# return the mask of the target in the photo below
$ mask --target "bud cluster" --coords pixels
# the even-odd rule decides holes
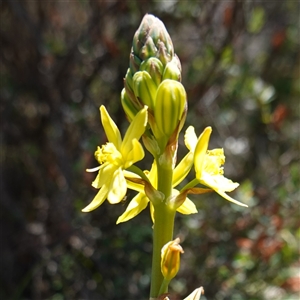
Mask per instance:
[[[124,88],[121,94],[121,104],[130,122],[137,113],[144,105],[148,106],[149,122],[151,129],[155,139],[165,138],[167,141],[174,133],[178,133],[182,126],[186,116],[187,104],[185,89],[181,83],[181,65],[177,56],[174,52],[173,43],[163,23],[157,18],[147,13],[143,19],[140,26],[134,36],[130,57],[129,67],[124,80]]]

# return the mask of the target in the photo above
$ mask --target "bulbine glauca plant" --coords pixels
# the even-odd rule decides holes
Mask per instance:
[[[150,299],[168,299],[168,286],[170,282],[176,275],[180,266],[180,256],[184,252],[179,239],[172,236],[176,211],[185,215],[197,213],[196,205],[188,198],[188,194],[200,194],[215,192],[225,199],[238,205],[247,206],[226,194],[237,188],[239,184],[232,181],[223,176],[223,166],[225,159],[223,149],[208,150],[209,141],[212,131],[211,127],[206,127],[198,137],[193,126],[188,127],[184,135],[184,141],[187,148],[187,153],[180,162],[177,162],[178,137],[186,119],[188,106],[185,88],[181,83],[181,67],[180,60],[174,52],[172,41],[163,23],[152,15],[146,14],[134,36],[129,61],[129,66],[124,81],[124,88],[121,93],[121,103],[130,124],[123,138],[118,128],[104,106],[100,107],[101,120],[108,142],[95,150],[95,157],[100,165],[87,172],[99,172],[91,185],[99,190],[92,202],[81,211],[90,212],[99,207],[106,199],[112,204],[120,203],[130,188],[138,193],[131,201],[126,210],[117,220],[117,224],[128,221],[136,216],[149,205],[151,217],[153,222],[153,250]],[[144,171],[134,164],[144,158],[144,148],[154,157],[151,167]],[[186,177],[193,167],[195,171],[195,178],[180,189],[176,188]],[[185,300],[200,299],[203,290],[202,286],[191,293]]]

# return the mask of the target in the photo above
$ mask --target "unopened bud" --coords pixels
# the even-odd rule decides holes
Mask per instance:
[[[133,74],[139,70],[140,65],[142,61],[142,60],[133,53],[132,54],[131,52],[130,57],[129,63],[130,69],[132,73]]]
[[[128,95],[125,89],[126,88],[123,88],[121,94],[121,103],[125,113],[127,117],[129,122],[131,122],[136,114],[137,114],[139,110],[136,108]]]
[[[176,58],[178,57],[174,57],[171,61],[167,63],[163,74],[163,78],[162,80],[168,79],[172,79],[177,81],[181,81],[181,70],[179,67],[177,63],[178,60],[178,62],[180,61]]]
[[[175,240],[171,241],[164,245],[161,251],[161,271],[165,279],[169,281],[175,277],[179,270],[180,264],[180,254],[184,252],[182,248],[179,243],[180,243],[180,239],[176,238]]]
[[[139,102],[134,93],[133,88],[133,83],[132,72],[131,74],[130,68],[128,68],[124,81],[124,86],[126,90],[126,92],[128,96],[136,107],[142,106],[143,105],[139,105]]]
[[[148,72],[144,71],[138,71],[133,77],[133,88],[135,96],[140,100],[143,104],[148,106],[150,110],[153,110],[157,87]]]
[[[157,49],[151,36],[147,36],[147,37],[143,46],[140,50],[139,53],[139,57],[143,60],[144,60],[150,57],[154,57],[156,54]]]
[[[162,21],[150,14],[146,14],[143,19],[139,27],[134,36],[132,46],[132,54],[141,60],[145,60],[151,57],[155,57],[161,60],[164,65],[168,62],[171,61],[174,55],[174,50],[172,41]],[[133,71],[133,75],[137,70],[134,69],[135,64],[133,64],[132,73]]]
[[[147,71],[150,75],[153,80],[157,86],[161,83],[162,79],[162,75],[164,71],[164,69],[163,65],[159,59],[154,57],[152,57],[142,62],[140,66],[140,70],[143,71]]]
[[[187,99],[185,90],[183,86],[180,82],[174,80],[166,79],[160,85],[157,90],[154,109],[154,116],[157,126],[162,133],[168,137],[172,135],[182,119],[185,116],[187,107]]]

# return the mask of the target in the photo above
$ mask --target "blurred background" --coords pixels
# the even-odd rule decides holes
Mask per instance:
[[[224,147],[226,157],[225,176],[239,182],[241,186],[232,195],[238,200],[248,204],[249,208],[234,206],[216,194],[193,198],[200,213],[191,216],[177,215],[174,235],[181,237],[184,250],[180,272],[171,284],[170,291],[174,300],[182,299],[198,286],[206,288],[202,299],[231,300],[294,300],[300,297],[299,245],[300,237],[299,185],[300,87],[299,1],[175,1],[104,1],[88,0],[54,1],[4,0],[1,4],[0,20],[1,56],[0,65],[1,87],[1,167],[0,298],[4,300],[75,299],[91,300],[148,299],[150,279],[152,227],[148,209],[132,220],[120,225],[114,224],[135,194],[129,191],[127,200],[117,205],[110,205],[106,202],[97,210],[89,214],[80,212],[92,199],[96,192],[90,185],[96,174],[85,173],[85,169],[98,166],[93,155],[96,147],[106,142],[99,116],[99,105],[104,104],[123,133],[128,124],[120,104],[120,94],[128,64],[132,38],[145,13],[153,13],[165,23],[183,67],[183,83],[188,94],[189,112],[185,128],[192,124],[199,135],[208,124],[214,128],[209,148]],[[186,153],[181,135],[179,159]],[[151,161],[148,156],[141,167],[149,170]]]

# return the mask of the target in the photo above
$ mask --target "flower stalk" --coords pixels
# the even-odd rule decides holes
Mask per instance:
[[[163,293],[167,292],[168,286],[165,286],[163,290],[161,290],[161,286],[164,280],[163,275],[161,271],[161,250],[166,243],[173,239],[174,222],[176,210],[172,210],[166,203],[166,200],[171,197],[172,191],[172,186],[173,170],[171,165],[168,166],[164,165],[158,164],[157,169],[158,184],[157,189],[158,191],[162,192],[165,197],[163,202],[154,205],[154,215],[153,238],[153,245],[152,268],[151,280],[150,297],[157,297],[159,294],[159,292]]]

